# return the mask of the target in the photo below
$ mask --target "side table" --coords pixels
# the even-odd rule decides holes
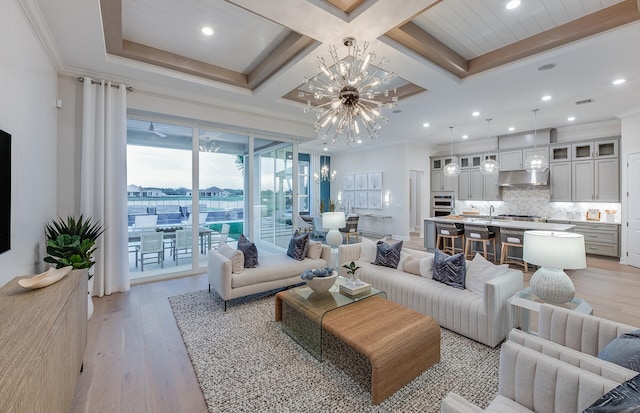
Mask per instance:
[[[508,306],[508,328],[519,327],[526,332],[537,335],[537,331],[531,331],[530,322],[531,311],[539,313],[541,305],[545,302],[535,295],[530,288],[526,288],[507,300]],[[580,313],[593,315],[593,310],[587,301],[575,297],[569,302],[555,305],[569,309]]]

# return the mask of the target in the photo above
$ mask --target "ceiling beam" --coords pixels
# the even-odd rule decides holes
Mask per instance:
[[[100,0],[100,6],[103,25],[104,29],[105,43],[106,49],[108,53],[116,54],[122,50],[122,6],[121,1],[105,0]]]
[[[626,0],[622,2],[538,34],[480,56],[470,60],[468,72],[463,77],[475,74],[530,56],[591,36],[640,19],[638,0]]]
[[[358,7],[366,1],[364,0],[325,0],[326,2],[331,4],[339,9],[344,12],[348,14],[354,11]]]
[[[249,73],[248,78],[248,86],[251,90],[256,88],[284,66],[305,50],[305,49],[316,41],[311,38],[295,32],[291,32],[278,46]]]
[[[460,78],[466,77],[543,52],[623,25],[640,19],[640,0],[626,0],[617,4],[522,40],[469,60],[468,61],[421,28],[410,21],[388,31],[385,35],[403,46]]]

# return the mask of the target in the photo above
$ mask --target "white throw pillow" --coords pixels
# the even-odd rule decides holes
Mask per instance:
[[[359,261],[363,261],[365,262],[372,263],[375,261],[377,252],[377,240],[375,241],[369,239],[364,237],[362,237],[361,249]]]
[[[422,258],[420,261],[419,271],[421,276],[427,278],[431,279],[432,278],[433,270],[433,256],[429,256],[429,257]]]
[[[225,243],[221,243],[218,247],[218,252],[227,258],[231,260],[232,268],[232,273],[240,273],[244,268],[244,255],[242,251],[234,249]]]
[[[403,263],[409,258],[411,258],[411,256],[407,253],[401,250],[400,253],[400,257],[397,268],[395,268],[403,272]]]
[[[508,264],[496,265],[487,260],[477,252],[474,259],[468,263],[465,281],[465,288],[478,294],[483,295],[484,293],[484,284],[488,281],[499,276],[509,268]]]
[[[322,251],[322,246],[323,246],[322,242],[318,241],[314,241],[310,239],[308,242],[308,247],[306,256],[311,259],[320,259]]]
[[[402,271],[412,274],[416,275],[420,275],[420,267],[421,259],[419,259],[409,255],[403,262],[402,265]]]

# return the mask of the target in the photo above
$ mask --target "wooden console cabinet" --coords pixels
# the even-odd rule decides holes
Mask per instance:
[[[24,289],[18,285],[19,278],[15,278],[0,289],[0,391],[0,412],[68,412],[71,406],[87,340],[87,285],[88,279],[86,270],[74,270],[56,283],[44,288],[35,290]]]

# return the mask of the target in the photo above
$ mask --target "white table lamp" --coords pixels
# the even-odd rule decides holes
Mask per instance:
[[[326,212],[322,214],[322,226],[326,229],[330,229],[326,235],[326,240],[327,244],[333,248],[338,248],[342,243],[342,236],[339,231],[339,229],[345,227],[346,223],[345,220],[345,216],[344,212]]]
[[[557,304],[565,303],[572,300],[575,295],[575,289],[571,280],[563,269],[580,269],[586,267],[586,260],[584,238],[582,234],[566,232],[538,231],[524,231],[524,244],[523,261],[540,266],[529,281],[532,292],[546,302]]]

